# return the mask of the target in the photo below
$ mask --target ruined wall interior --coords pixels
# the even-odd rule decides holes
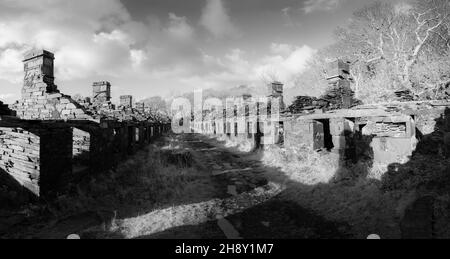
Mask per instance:
[[[297,115],[285,119],[285,146],[294,147],[300,142],[314,150],[325,148],[341,154],[354,154],[360,138],[370,139],[370,146],[373,162],[382,164],[403,163],[408,160],[416,148],[417,143],[423,135],[427,135],[435,131],[436,121],[444,115],[446,108],[450,107],[450,101],[430,101],[426,102],[402,102],[383,105],[367,105],[357,106],[347,110],[337,110],[322,114]],[[327,134],[331,135],[332,145],[327,146],[324,138]],[[319,125],[325,122],[330,124],[329,132]]]
[[[24,70],[25,74],[21,100],[8,107],[0,102],[0,168],[28,191],[36,196],[48,196],[64,191],[64,187],[67,182],[89,174],[102,172],[106,171],[131,154],[168,130],[169,121],[164,118],[157,118],[151,115],[137,112],[131,108],[123,110],[116,110],[111,102],[111,84],[105,81],[93,83],[93,101],[85,99],[81,105],[70,97],[59,92],[54,82],[53,66],[54,54],[44,50],[34,50],[26,54],[24,61]]]

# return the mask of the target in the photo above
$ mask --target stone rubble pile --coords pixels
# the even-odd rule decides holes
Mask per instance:
[[[289,112],[296,114],[301,113],[305,113],[309,111],[314,111],[319,109],[323,109],[327,108],[328,104],[328,102],[322,99],[319,99],[315,97],[305,96],[298,96],[291,106],[289,108]]]
[[[341,60],[337,60],[336,62],[332,62],[327,72],[328,76],[328,87],[325,93],[319,98],[307,96],[298,96],[294,102],[289,108],[289,112],[295,114],[321,112],[332,110],[349,109],[361,103],[354,98],[355,94],[350,85],[352,81],[350,73],[350,66],[348,62],[344,62]]]
[[[397,101],[406,102],[415,100],[414,99],[414,97],[410,90],[401,90],[394,92],[394,93],[397,99]]]

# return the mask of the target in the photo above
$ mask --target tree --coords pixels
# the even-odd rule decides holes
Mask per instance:
[[[421,87],[415,87],[416,89],[420,89],[420,91],[417,91],[417,95],[422,99],[442,99],[450,97],[450,51],[448,51],[442,55],[438,55],[436,54],[421,58],[418,62],[423,65],[415,66],[413,72],[413,76],[412,80],[418,85]]]
[[[411,5],[395,5],[390,2],[383,2],[379,1],[365,7],[354,13],[353,18],[347,27],[336,29],[336,43],[327,48],[327,52],[333,57],[342,57],[352,61],[352,74],[355,80],[355,90],[358,95],[364,95],[368,92],[374,92],[373,86],[379,88],[380,97],[387,91],[406,88],[418,95],[422,92],[424,85],[433,84],[433,81],[423,81],[427,77],[422,77],[420,81],[414,74],[419,70],[426,71],[426,67],[430,61],[430,56],[437,64],[444,61],[437,58],[450,49],[449,18],[449,0],[425,0],[416,2]]]
[[[145,105],[145,106],[149,108],[151,112],[160,112],[164,113],[167,112],[167,105],[165,101],[162,97],[158,96],[153,97],[149,98],[148,98],[142,101]]]
[[[311,60],[307,62],[307,69],[296,77],[294,81],[294,87],[286,90],[286,100],[293,100],[294,96],[304,96],[309,95],[319,97],[325,90],[327,85],[326,76],[326,69],[325,71],[327,61],[331,61],[330,57],[329,59],[330,54],[325,51],[327,50],[321,50],[313,56]]]

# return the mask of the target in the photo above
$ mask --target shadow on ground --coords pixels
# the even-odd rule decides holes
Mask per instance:
[[[93,226],[100,226],[97,232],[86,234],[84,238],[124,238],[120,231],[110,232],[109,228],[113,221],[145,215],[158,209],[171,208],[178,205],[187,205],[215,199],[228,198],[227,186],[242,181],[242,186],[236,190],[241,193],[262,185],[268,181],[250,181],[256,177],[264,177],[287,187],[282,193],[267,202],[227,217],[243,238],[252,239],[291,238],[308,239],[364,238],[373,233],[379,234],[383,238],[440,238],[449,236],[449,201],[442,198],[450,195],[448,189],[450,167],[449,158],[450,151],[448,137],[450,130],[450,109],[446,110],[445,116],[437,120],[435,131],[420,140],[417,150],[406,164],[391,164],[380,180],[368,180],[367,176],[372,162],[373,152],[370,147],[371,138],[358,135],[351,136],[355,151],[341,154],[339,167],[329,182],[310,185],[299,183],[279,168],[265,165],[262,161],[263,153],[241,153],[225,148],[223,144],[206,137],[192,134],[176,136],[175,150],[192,152],[191,159],[181,155],[184,173],[177,174],[175,178],[167,178],[163,175],[178,170],[176,166],[144,185],[134,186],[140,180],[139,173],[131,176],[124,174],[99,185],[89,179],[85,181],[93,186],[87,193],[83,192],[66,201],[77,204],[89,201],[91,210],[70,211],[63,217],[55,213],[43,220],[36,218],[13,226],[3,233],[5,237],[22,238],[64,238],[72,232],[81,232]],[[213,217],[210,221],[193,226],[169,227],[163,231],[136,238],[197,238],[208,239],[225,238]],[[228,164],[237,168],[252,168],[246,172],[227,173],[219,177],[212,177],[213,164],[220,165]],[[180,157],[175,156],[167,160],[168,164],[179,163]],[[136,164],[130,164],[129,170],[139,172],[147,168],[136,168]],[[156,183],[164,183],[163,189],[149,190]],[[167,143],[158,142],[156,147],[162,150]],[[123,195],[113,194],[124,190],[131,191]],[[196,160],[193,164],[183,159]],[[172,197],[179,190],[186,190]],[[42,222],[50,223],[44,227]],[[160,192],[166,192],[162,197]]]

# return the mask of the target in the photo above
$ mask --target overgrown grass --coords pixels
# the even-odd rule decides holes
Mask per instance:
[[[201,202],[218,196],[213,179],[210,175],[197,160],[198,156],[194,152],[182,146],[172,136],[153,145],[149,145],[145,150],[139,152],[123,162],[116,168],[106,172],[88,176],[79,183],[72,185],[67,193],[48,203],[42,202],[37,206],[21,208],[30,211],[28,218],[30,223],[37,219],[42,222],[56,222],[65,218],[92,212],[102,217],[105,222],[114,219],[128,218],[146,214],[153,211],[181,205]],[[25,230],[22,226],[18,237],[27,236],[31,233],[50,233],[51,229],[47,230],[48,226],[38,226],[32,223]],[[181,155],[191,160],[188,167],[185,162],[179,164],[177,159],[170,159],[172,154]]]
[[[250,140],[234,139],[230,139],[229,137],[222,135],[218,135],[220,136],[214,138],[217,139],[217,140],[224,143],[223,145],[227,148],[231,148],[239,152],[249,152],[253,150],[254,148],[254,146]]]
[[[262,158],[260,158],[262,162],[266,167],[279,168],[286,174],[282,175],[289,181],[293,181],[307,185],[314,185],[322,183],[329,183],[335,177],[335,172],[339,169],[340,163],[338,156],[328,153],[310,152],[306,146],[300,146],[297,148],[282,148],[274,145],[268,147],[256,154]]]
[[[185,163],[173,164],[174,159],[168,159],[167,154],[180,152],[181,148],[170,144],[164,151],[159,147],[152,145],[121,164],[114,170],[91,178],[87,183],[76,185],[76,194],[61,197],[56,204],[64,211],[85,210],[97,210],[101,209],[117,211],[121,214],[144,213],[160,208],[186,203],[197,202],[214,195],[215,190],[210,178],[200,167],[196,162],[191,160],[192,167],[187,167]],[[186,157],[195,160],[195,156],[190,155]],[[184,150],[180,153],[189,153],[189,150]]]
[[[450,196],[446,190],[450,181],[449,159],[428,155],[416,154],[408,161],[402,164],[374,164],[363,161],[353,163],[342,160],[337,154],[326,152],[314,152],[305,147],[291,148],[287,149],[271,145],[253,156],[260,159],[267,168],[276,168],[280,170],[268,170],[267,176],[272,180],[282,182],[287,186],[287,191],[283,194],[284,198],[294,201],[302,206],[313,210],[330,220],[349,222],[352,226],[352,235],[361,239],[374,232],[385,238],[397,238],[401,237],[400,223],[408,206],[418,197],[426,195],[432,195],[437,199],[435,215],[441,217],[435,220],[447,229],[450,224],[449,215],[441,208],[448,208],[448,201]],[[437,234],[441,237],[447,237],[449,231],[442,231]]]

